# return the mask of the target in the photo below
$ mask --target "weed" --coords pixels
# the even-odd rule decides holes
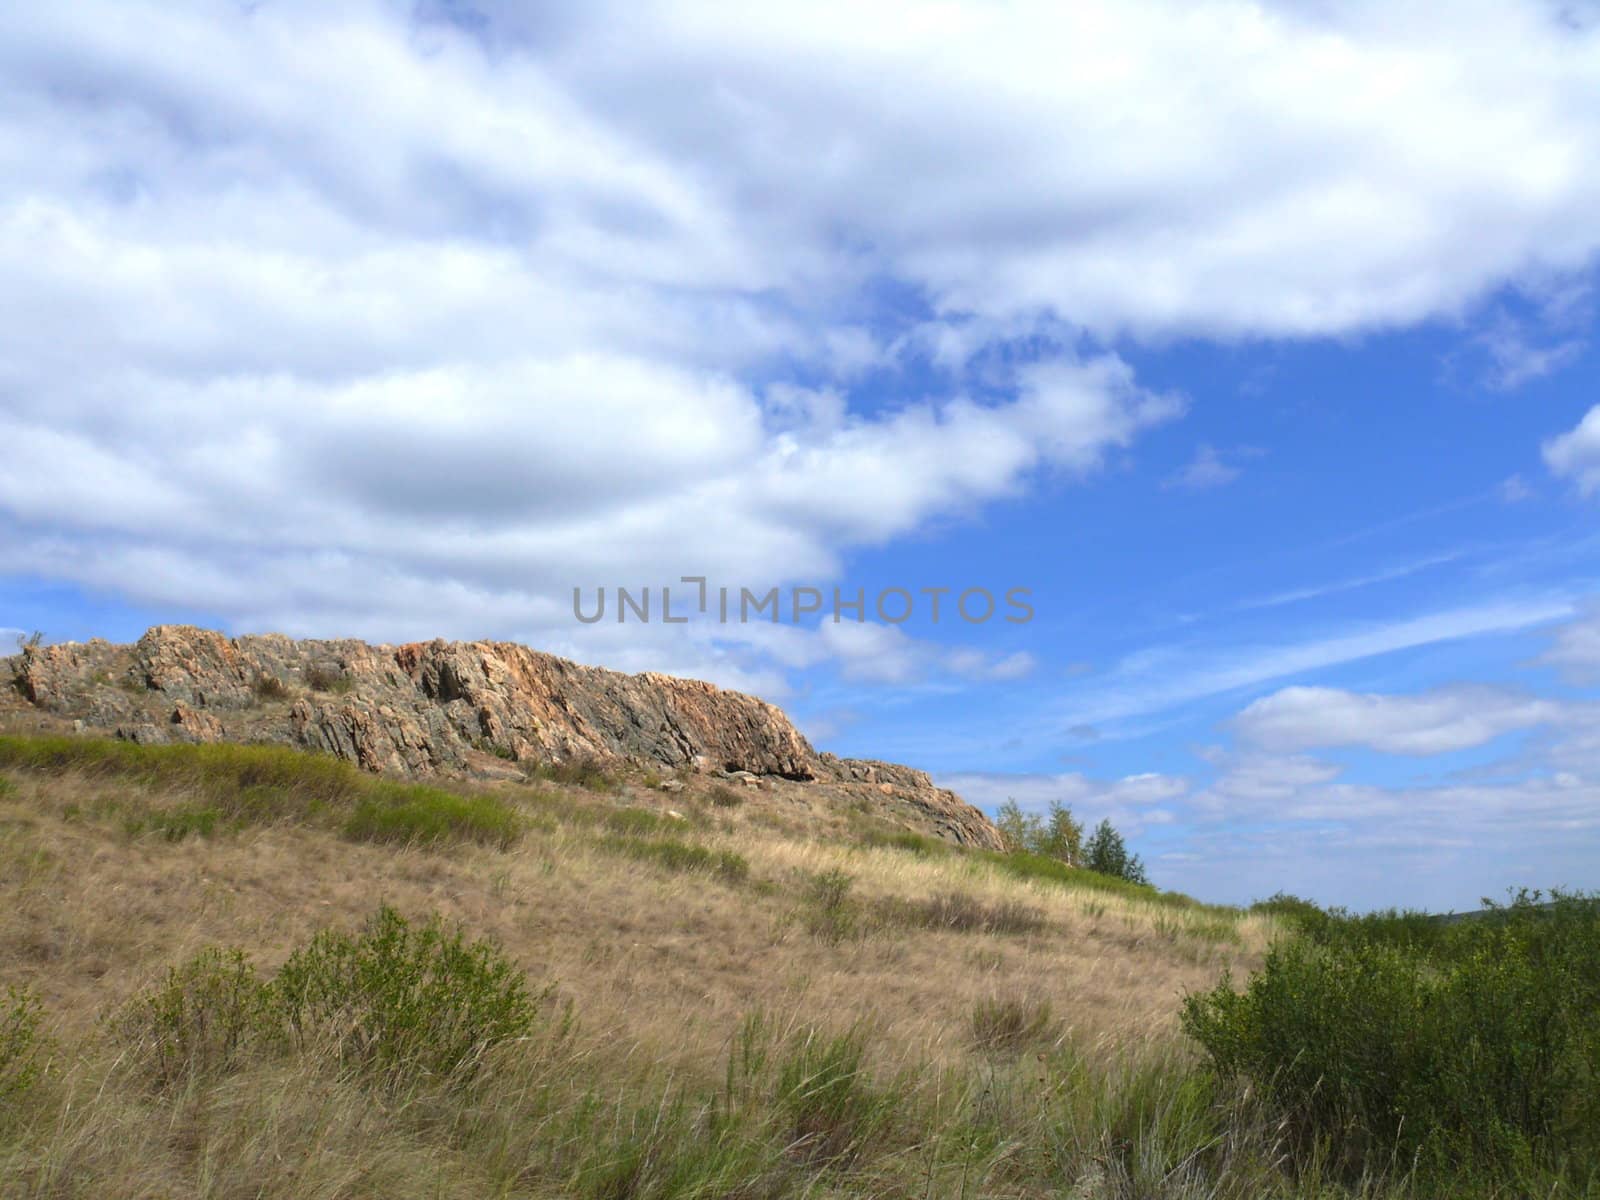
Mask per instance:
[[[671,872],[709,874],[729,884],[741,884],[749,878],[749,863],[744,857],[733,851],[717,849],[669,838],[643,838],[620,836],[607,836],[597,843],[601,849],[655,865]]]
[[[816,874],[810,879],[806,888],[801,918],[808,932],[830,945],[837,944],[855,935],[859,929],[859,906],[850,893],[854,882],[853,877],[844,871],[836,869]]]
[[[1050,1040],[1056,1027],[1049,1000],[1009,996],[980,999],[973,1007],[969,1022],[973,1044],[979,1050],[988,1053],[1014,1054],[1038,1043]]]
[[[708,791],[708,798],[711,804],[720,808],[737,808],[743,804],[745,798],[740,792],[725,784],[716,784]]]
[[[305,669],[302,677],[307,688],[314,692],[341,695],[349,694],[354,688],[355,680],[338,667],[319,664],[315,664]]]
[[[291,699],[292,693],[285,683],[276,676],[260,673],[255,676],[251,687],[252,693],[258,702],[276,702]]]

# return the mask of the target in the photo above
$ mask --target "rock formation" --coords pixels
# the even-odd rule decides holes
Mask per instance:
[[[998,848],[998,833],[981,813],[912,768],[818,754],[779,709],[754,697],[704,683],[651,673],[632,675],[582,665],[511,643],[441,641],[382,647],[355,640],[294,640],[278,635],[234,637],[186,626],[157,626],[129,647],[95,640],[26,649],[12,661],[15,690],[34,708],[139,742],[271,741],[327,751],[374,771],[403,776],[505,777],[533,764],[584,759],[793,783],[871,803],[885,814],[958,843]]]

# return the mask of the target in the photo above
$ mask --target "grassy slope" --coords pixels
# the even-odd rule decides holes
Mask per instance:
[[[1271,919],[1106,890],[988,856],[946,852],[852,819],[855,839],[812,835],[841,827],[836,814],[784,814],[709,791],[666,796],[626,781],[587,788],[552,782],[491,793],[393,787],[294,752],[226,747],[159,750],[0,737],[0,977],[39,996],[53,1051],[44,1081],[0,1106],[0,1196],[42,1196],[1236,1196],[1345,1194],[1273,1170],[1270,1139],[1235,1099],[1209,1092],[1175,1026],[1180,994],[1256,964],[1275,928]],[[410,1091],[380,1095],[317,1055],[269,1053],[157,1090],[108,1015],[206,945],[240,946],[268,975],[320,928],[357,926],[382,902],[412,916],[435,912],[499,943],[549,995],[536,1035],[502,1052],[470,1090],[451,1092],[421,1078]]]

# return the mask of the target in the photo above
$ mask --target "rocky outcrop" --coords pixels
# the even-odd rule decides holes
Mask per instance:
[[[391,647],[350,640],[294,640],[278,635],[234,637],[186,626],[157,626],[129,647],[96,640],[28,649],[12,661],[16,690],[34,707],[141,742],[275,741],[326,751],[375,771],[403,776],[504,774],[515,767],[588,758],[661,768],[680,768],[812,784],[871,800],[887,813],[901,812],[916,825],[963,844],[998,846],[998,836],[984,815],[912,768],[818,754],[779,709],[749,695],[660,674],[629,675],[582,665],[512,643],[432,641]]]

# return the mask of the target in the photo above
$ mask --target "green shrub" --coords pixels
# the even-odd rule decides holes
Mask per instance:
[[[1275,1107],[1298,1157],[1325,1153],[1352,1175],[1376,1161],[1417,1162],[1442,1173],[1469,1163],[1504,1172],[1519,1164],[1600,1162],[1600,915],[1593,898],[1563,897],[1544,907],[1525,897],[1480,919],[1453,925],[1398,919],[1333,918],[1318,935],[1279,942],[1241,994],[1228,984],[1185,999],[1182,1025],[1204,1048],[1219,1075],[1246,1080]]]
[[[978,1050],[990,1053],[1017,1053],[1053,1036],[1055,1026],[1049,1001],[1045,999],[1027,999],[1012,996],[986,998],[975,1003],[969,1021],[973,1043]]]
[[[885,830],[869,827],[858,834],[857,839],[862,845],[900,850],[923,857],[938,857],[951,854],[951,847],[942,841],[908,830]]]
[[[837,944],[855,935],[859,929],[859,906],[850,893],[854,882],[853,877],[844,871],[836,869],[812,875],[805,889],[801,918],[808,932],[830,945]]]
[[[422,785],[409,785],[381,782],[368,789],[344,824],[343,831],[350,839],[377,842],[429,844],[450,841],[464,841],[504,848],[514,843],[522,834],[522,823],[517,812],[501,798],[487,794],[468,795]]]
[[[41,1005],[31,992],[8,985],[3,1003],[0,1007],[0,1105],[9,1102],[28,1090],[36,1081],[40,1073],[43,1044],[39,1031],[41,1020]]]
[[[467,942],[459,929],[447,930],[437,916],[416,926],[385,904],[356,935],[327,929],[290,957],[272,984],[272,1003],[297,1044],[331,1042],[341,1058],[388,1079],[420,1074],[462,1081],[473,1076],[486,1050],[529,1032],[542,997],[531,994],[521,971],[491,940]]]
[[[269,1032],[267,989],[242,951],[208,947],[183,964],[169,969],[163,982],[132,1000],[117,1019],[118,1030],[147,1064],[153,1081],[163,1087],[193,1075],[227,1070],[252,1043]]]

